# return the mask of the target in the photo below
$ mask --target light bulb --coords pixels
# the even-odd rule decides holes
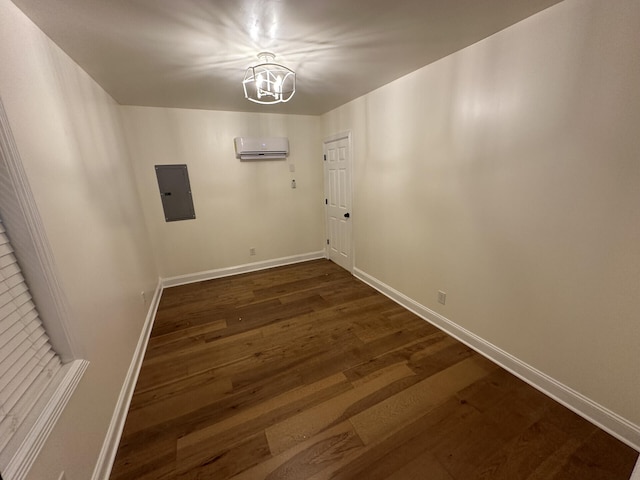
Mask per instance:
[[[257,96],[259,100],[262,96],[262,89],[263,79],[262,74],[258,74],[256,80],[256,86]]]
[[[274,86],[275,94],[275,98],[278,99],[280,98],[280,95],[282,91],[282,76],[278,75],[275,82]]]

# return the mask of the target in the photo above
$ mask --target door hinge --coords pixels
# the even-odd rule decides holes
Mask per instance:
[[[324,161],[328,160],[327,159],[326,154],[324,154],[323,157],[324,157]]]
[[[326,242],[327,245],[331,244],[329,243],[329,239],[327,239]]]

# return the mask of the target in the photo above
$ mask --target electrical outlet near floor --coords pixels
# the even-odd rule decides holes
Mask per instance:
[[[255,247],[251,247],[249,250],[250,257],[251,256],[252,256],[256,255],[256,251]]]
[[[438,302],[441,304],[445,305],[446,301],[446,292],[442,291],[438,291]]]

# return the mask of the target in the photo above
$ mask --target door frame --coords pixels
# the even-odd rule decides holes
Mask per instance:
[[[349,223],[351,231],[349,237],[350,241],[349,250],[349,266],[348,271],[353,274],[355,264],[354,231],[353,224],[354,220],[353,189],[353,144],[351,130],[345,131],[330,135],[323,139],[323,157],[324,199],[328,199],[328,191],[329,187],[327,166],[326,159],[326,148],[327,144],[336,141],[346,139],[348,143],[348,150],[347,163],[349,171],[348,194],[349,209],[351,217]],[[325,200],[324,211],[325,235],[324,246],[325,258],[330,259],[329,245],[327,243],[329,236],[328,213],[328,207]]]

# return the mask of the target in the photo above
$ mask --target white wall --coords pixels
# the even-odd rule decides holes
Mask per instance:
[[[70,480],[89,479],[145,316],[138,292],[152,293],[157,274],[149,246],[155,251],[159,274],[165,277],[322,250],[323,230],[321,138],[351,129],[354,142],[354,233],[356,266],[636,424],[640,424],[637,354],[640,341],[640,187],[640,135],[640,72],[637,53],[640,7],[636,0],[568,0],[477,44],[327,114],[323,118],[129,107],[120,107],[7,0],[0,0],[0,91],[54,254],[71,309],[71,331],[92,364],[29,476],[33,479],[57,479],[62,469]],[[197,220],[165,224],[152,165],[185,162],[189,167]],[[292,154],[288,161],[247,163],[234,159],[232,138],[241,135],[282,135],[290,137]],[[445,308],[435,302],[438,288],[448,292]],[[299,183],[296,191],[289,188],[292,177]]]
[[[54,254],[59,276],[71,310],[68,326],[90,366],[29,475],[32,480],[56,479],[64,469],[69,480],[78,480],[90,478],[148,308],[142,303],[140,292],[145,290],[149,299],[157,282],[157,273],[153,261],[116,104],[104,91],[64,54],[8,0],[0,0],[0,91],[23,163]]]
[[[142,107],[121,107],[125,129],[148,227],[160,274],[163,278],[320,251],[323,247],[323,197],[322,146],[319,117]],[[155,164],[187,164],[196,215],[196,220],[165,222],[154,168]],[[287,160],[245,161],[236,160],[233,139],[237,136],[284,136],[290,139],[290,155]],[[290,189],[291,179],[296,179],[297,189]],[[249,248],[256,248],[256,256],[249,256]],[[295,173],[289,172],[289,165],[294,165]]]
[[[567,0],[493,36],[324,115],[323,136],[351,129],[354,143],[354,195],[353,218],[356,267],[460,325],[635,424],[640,426],[640,157],[640,56],[640,1]],[[435,302],[438,289],[447,291],[447,306]]]

